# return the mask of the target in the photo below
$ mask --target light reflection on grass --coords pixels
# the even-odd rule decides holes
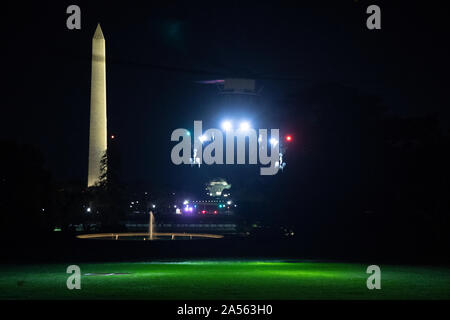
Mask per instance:
[[[197,299],[450,299],[450,269],[446,268],[395,266],[380,266],[382,270],[382,290],[375,291],[366,289],[366,265],[342,263],[287,261],[232,261],[193,260],[185,261],[138,263],[112,263],[80,264],[82,274],[89,273],[130,273],[111,276],[82,276],[81,282],[82,290],[67,290],[66,285],[68,264],[7,266],[0,266],[0,299]]]

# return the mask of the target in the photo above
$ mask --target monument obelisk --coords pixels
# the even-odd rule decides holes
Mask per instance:
[[[89,150],[88,179],[88,188],[96,184],[99,180],[101,173],[101,160],[107,149],[107,125],[106,102],[106,69],[105,40],[99,23],[92,38],[92,60],[91,83],[90,114]]]

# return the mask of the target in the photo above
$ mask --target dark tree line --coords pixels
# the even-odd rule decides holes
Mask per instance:
[[[9,141],[0,141],[0,149],[2,152],[0,159],[0,210],[1,232],[4,234],[20,234],[23,232],[32,232],[35,230],[49,230],[52,226],[53,213],[48,209],[52,202],[52,187],[50,173],[44,169],[44,160],[39,150],[32,146],[28,145],[24,145]]]
[[[288,163],[285,170],[272,177],[260,177],[250,180],[231,180],[234,194],[245,195],[241,210],[249,221],[260,221],[268,225],[274,224],[294,225],[301,247],[333,247],[343,251],[380,251],[405,252],[421,254],[434,251],[444,254],[450,247],[449,229],[450,195],[450,139],[440,126],[439,116],[435,114],[424,116],[396,116],[379,97],[362,92],[357,89],[336,84],[322,84],[309,87],[278,102],[280,111],[272,119],[284,124],[294,134],[295,142],[286,149],[284,160]]]
[[[1,231],[3,235],[11,234],[34,233],[51,232],[56,226],[65,231],[71,230],[74,225],[82,225],[85,231],[89,231],[92,224],[104,230],[117,230],[121,219],[124,215],[125,191],[119,180],[120,159],[111,147],[102,159],[102,175],[99,182],[95,187],[87,188],[83,183],[59,182],[53,179],[49,171],[45,168],[43,156],[38,149],[30,145],[7,141],[0,141],[0,148],[2,152],[0,159],[0,213]]]

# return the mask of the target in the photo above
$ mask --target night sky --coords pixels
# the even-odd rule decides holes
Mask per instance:
[[[198,188],[210,177],[223,176],[236,186],[252,186],[277,181],[279,187],[285,179],[290,179],[290,188],[296,188],[306,177],[301,169],[308,160],[308,150],[304,147],[313,137],[300,126],[310,106],[302,103],[302,95],[328,84],[339,86],[377,97],[388,113],[406,116],[437,115],[444,132],[449,129],[448,63],[449,51],[445,12],[439,3],[396,1],[395,5],[388,2],[346,0],[342,1],[300,2],[294,5],[282,5],[273,3],[211,2],[165,2],[158,4],[137,5],[130,2],[85,3],[80,1],[36,2],[31,5],[15,4],[1,10],[7,15],[2,21],[2,71],[3,87],[0,138],[35,144],[42,152],[47,167],[57,181],[85,181],[87,177],[91,56],[91,41],[97,22],[101,23],[106,40],[108,133],[116,136],[114,142],[121,154],[123,179],[129,183],[141,182],[154,188],[180,186],[189,189]],[[223,117],[250,120],[254,128],[280,128],[282,134],[291,133],[296,138],[286,154],[287,170],[263,181],[259,174],[259,166],[217,166],[197,168],[173,165],[170,160],[170,133],[177,128],[193,129],[193,120],[203,120],[204,128],[219,128]],[[258,88],[263,88],[257,106],[243,105],[227,105],[221,101],[216,86],[197,84],[200,80],[223,79],[227,77],[246,77],[256,79]],[[382,12],[382,29],[373,31],[366,28],[366,7],[371,4],[379,4]],[[77,4],[82,8],[81,30],[67,30],[65,9],[71,4]]]

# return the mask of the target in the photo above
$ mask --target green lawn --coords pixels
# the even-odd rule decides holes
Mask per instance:
[[[66,281],[69,275],[65,272],[68,264],[36,265],[0,266],[0,299],[450,299],[450,268],[381,265],[381,290],[368,290],[366,286],[366,272],[367,265],[342,263],[263,261],[201,261],[134,263],[111,263],[79,264],[81,271],[81,290],[67,290]],[[87,277],[86,273],[130,273],[125,275],[103,276],[93,275]]]

